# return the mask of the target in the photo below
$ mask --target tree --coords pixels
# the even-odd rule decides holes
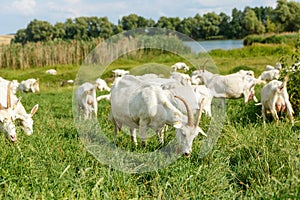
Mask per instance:
[[[266,19],[266,32],[271,33],[271,32],[275,32],[276,28],[276,27],[275,23],[272,22],[269,17]]]
[[[274,21],[276,22],[276,26],[279,27],[279,31],[298,31],[300,28],[300,3],[293,1],[287,2],[287,0],[278,0],[277,3],[277,5],[274,11]]]
[[[131,14],[127,16],[123,16],[120,22],[121,26],[123,30],[132,30],[138,28],[138,22],[139,18],[138,15],[134,14]]]
[[[12,43],[19,43],[24,44],[28,41],[26,31],[26,29],[19,29],[16,34],[14,38],[12,39]]]
[[[243,13],[239,10],[235,8],[232,11],[232,19],[230,23],[229,30],[230,30],[229,37],[230,38],[234,38],[232,39],[238,38],[242,38],[246,35],[242,24],[243,22]]]
[[[258,20],[254,11],[255,10],[250,9],[246,9],[244,18],[245,28],[248,34],[261,34],[265,32],[265,29],[261,21]]]
[[[37,42],[40,41],[48,41],[52,39],[53,35],[53,27],[50,23],[46,21],[42,21],[35,19],[29,23],[25,31],[27,36],[27,41]]]
[[[58,38],[62,39],[63,38],[64,38],[66,33],[65,30],[64,24],[60,22],[59,22],[55,24],[53,28],[53,39]]]
[[[179,17],[168,17],[162,16],[162,18],[161,16],[155,25],[155,27],[164,28],[172,30],[177,30],[177,26],[179,25],[181,21]]]
[[[221,19],[219,26],[219,35],[220,35],[226,38],[229,36],[230,30],[230,17],[225,14],[226,13],[221,12],[219,15]]]

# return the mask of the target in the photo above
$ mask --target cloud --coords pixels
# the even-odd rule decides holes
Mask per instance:
[[[29,15],[33,15],[35,12],[36,5],[36,1],[34,0],[16,0],[18,1],[13,1],[12,4],[12,8],[21,13],[24,15],[28,16]]]

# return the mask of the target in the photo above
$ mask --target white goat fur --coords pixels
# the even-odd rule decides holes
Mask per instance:
[[[96,82],[95,80],[97,88],[101,91],[107,90],[105,91],[110,91],[110,89],[107,84],[106,81],[100,78],[98,78],[97,80],[96,78]]]
[[[271,81],[262,88],[261,93],[262,112],[263,120],[264,124],[266,120],[266,116],[267,112],[271,112],[272,115],[277,124],[279,119],[277,112],[282,111],[287,113],[292,124],[294,124],[293,111],[291,104],[289,100],[289,97],[286,86],[288,80],[287,76],[283,82],[277,80],[273,80]]]
[[[177,72],[175,71],[183,69],[185,73],[186,72],[190,69],[189,68],[184,62],[178,62],[176,63],[175,64],[171,66],[174,71]]]
[[[7,80],[4,79],[0,81],[1,88],[0,86],[1,91],[0,96],[0,108],[1,106],[0,113],[0,118],[2,117],[2,121],[4,120],[3,119],[10,120],[10,126],[14,129],[12,125],[15,120],[19,120],[21,124],[21,127],[25,133],[25,134],[30,135],[33,133],[33,120],[32,118],[38,109],[38,104],[35,105],[32,109],[29,115],[27,113],[24,107],[21,102],[13,92],[14,91],[6,91],[2,88],[4,87],[4,88],[9,86],[11,82]],[[6,128],[8,138],[12,141],[15,142],[17,141],[17,136],[14,130],[11,131],[13,132],[8,132]],[[4,105],[6,108],[5,110],[3,107]]]
[[[196,96],[199,103],[204,99],[203,104],[203,112],[209,116],[210,117],[212,117],[211,109],[211,105],[213,97],[213,95],[211,93],[210,89],[209,89],[204,85],[193,85],[192,87],[194,90]]]
[[[55,75],[57,75],[57,71],[54,69],[48,69],[50,70],[46,70],[46,74]]]
[[[39,79],[30,78],[30,79],[25,80],[21,81],[21,82],[19,86],[19,90],[23,92],[31,92],[36,93],[40,92],[39,85]]]
[[[273,69],[266,71],[262,72],[262,74],[258,77],[258,81],[259,80],[268,81],[266,82],[273,80],[278,79],[280,75],[280,71],[277,69]]]
[[[209,88],[213,96],[217,98],[223,98],[234,99],[244,97],[244,102],[246,103],[253,98],[256,102],[258,100],[257,99],[254,95],[254,87],[257,83],[257,80],[253,77],[248,75],[244,75],[240,73],[236,73],[227,75],[224,75],[214,74],[205,70],[198,70],[198,75],[197,75],[201,81],[205,84],[207,88]]]
[[[188,155],[191,153],[193,139],[197,136],[199,132],[206,135],[198,125],[191,124],[192,119],[186,116],[172,104],[174,97],[169,91],[163,89],[159,86],[146,84],[140,79],[130,75],[127,75],[122,78],[117,85],[113,85],[111,92],[111,117],[114,124],[115,140],[116,143],[117,132],[121,129],[122,125],[126,125],[132,130],[138,128],[142,142],[145,145],[146,133],[147,128],[151,128],[160,135],[165,124],[173,125],[176,129],[176,136],[180,144],[182,152]],[[192,116],[190,108],[187,108],[188,116]],[[133,140],[135,136],[132,132]]]
[[[78,108],[78,116],[80,120],[83,112],[84,119],[90,119],[94,116],[95,117],[97,117],[98,106],[96,98],[96,85],[87,82],[85,83],[84,83],[77,88],[75,92],[75,96]]]

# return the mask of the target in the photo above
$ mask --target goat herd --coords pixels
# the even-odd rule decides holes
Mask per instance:
[[[106,100],[110,101],[111,107],[110,118],[114,125],[114,134],[116,143],[117,134],[121,129],[123,125],[129,127],[133,140],[137,145],[136,132],[138,129],[143,146],[145,145],[146,137],[146,132],[148,128],[153,129],[157,134],[161,143],[164,141],[164,129],[165,125],[170,125],[174,127],[176,131],[176,136],[180,147],[178,152],[189,156],[192,150],[192,144],[195,137],[200,133],[205,136],[207,136],[199,126],[202,112],[212,118],[211,105],[213,98],[222,98],[224,104],[226,99],[244,98],[245,104],[250,100],[258,101],[255,95],[254,87],[258,84],[265,84],[261,90],[261,102],[263,122],[265,123],[267,113],[270,112],[277,123],[279,119],[277,113],[282,110],[287,113],[292,124],[294,125],[293,112],[286,86],[288,79],[286,76],[283,82],[276,80],[279,78],[281,67],[280,63],[276,63],[275,67],[267,65],[265,71],[256,79],[252,70],[241,70],[235,73],[227,75],[214,74],[206,70],[205,68],[194,71],[189,75],[185,73],[189,71],[189,67],[182,61],[171,66],[173,70],[169,78],[163,78],[154,74],[147,74],[140,76],[130,75],[129,71],[121,69],[113,70],[115,79],[110,89],[104,79],[99,78],[92,83],[86,82],[77,87],[75,91],[75,97],[78,109],[78,120],[88,120],[97,116],[98,108],[98,101]],[[33,122],[32,117],[38,109],[38,105],[34,106],[29,114],[25,110],[20,99],[16,95],[17,89],[26,92],[39,92],[39,80],[33,79],[29,79],[20,83],[15,80],[11,81],[0,78],[0,127],[12,142],[17,141],[16,130],[14,122],[18,120],[25,133],[29,135],[33,133]],[[109,94],[96,97],[96,89],[109,91]],[[55,75],[58,72],[49,70],[45,73]]]

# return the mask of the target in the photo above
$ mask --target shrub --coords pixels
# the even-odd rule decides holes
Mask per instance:
[[[295,46],[296,48],[295,52],[290,56],[293,63],[292,65],[288,65],[287,63],[288,57],[284,55],[281,59],[282,64],[283,62],[283,67],[280,78],[282,79],[287,75],[289,76],[289,80],[287,86],[288,94],[289,92],[290,101],[295,112],[295,115],[299,115],[300,109],[300,86],[299,88],[300,82],[300,32],[299,30],[298,38]]]

